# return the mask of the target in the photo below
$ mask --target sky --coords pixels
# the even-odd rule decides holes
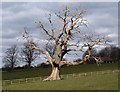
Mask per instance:
[[[68,6],[70,6],[73,10],[76,8],[80,9],[84,9],[86,12],[84,16],[86,20],[87,18],[89,31],[88,33],[90,33],[91,30],[95,32],[96,32],[96,34],[108,36],[111,41],[112,39],[112,43],[110,44],[114,44],[117,45],[118,43],[118,3],[116,2],[108,2],[104,3],[100,2],[25,2],[2,2],[2,8],[0,8],[0,11],[2,11],[2,19],[0,19],[0,21],[2,24],[2,36],[0,36],[0,41],[2,41],[2,44],[0,44],[0,48],[2,48],[2,51],[0,51],[0,56],[1,54],[3,58],[6,50],[8,48],[15,44],[19,46],[20,48],[23,43],[23,40],[21,40],[17,41],[16,38],[20,36],[24,31],[24,27],[27,27],[28,32],[31,34],[35,41],[37,41],[39,45],[39,47],[44,48],[44,46],[46,42],[46,38],[45,34],[40,32],[40,31],[36,26],[35,22],[41,20],[44,24],[46,26],[49,28],[47,20],[47,17],[50,13],[53,14],[56,12],[57,12],[67,5]],[[71,61],[72,61],[80,57],[81,57],[82,54],[81,53],[79,57],[74,54],[71,54],[65,57]],[[33,65],[41,63],[40,61],[44,61],[44,56],[42,55],[37,59]],[[60,23],[55,16],[53,17],[55,25],[58,29],[60,27]],[[86,30],[88,29],[84,29],[82,30]]]

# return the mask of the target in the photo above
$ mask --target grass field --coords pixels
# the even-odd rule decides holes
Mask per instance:
[[[61,69],[61,73],[62,75],[67,74],[79,73],[83,73],[96,72],[96,74],[84,76],[77,77],[67,76],[69,77],[64,77],[64,79],[59,81],[48,81],[44,82],[40,80],[38,80],[34,82],[24,83],[26,82],[19,84],[20,83],[9,85],[7,85],[3,86],[3,90],[117,90],[118,88],[118,73],[116,72],[113,73],[97,74],[97,71],[103,71],[108,70],[112,71],[113,70],[117,70],[118,68],[117,62],[113,64],[102,64],[102,65],[98,67],[96,64],[80,65],[76,66],[64,67]],[[48,76],[50,74],[51,70],[50,68],[33,68],[31,69],[22,69],[16,70],[9,72],[5,72],[4,70],[2,74],[3,80],[10,80],[23,78],[36,77],[41,77]]]
[[[31,69],[21,69],[10,72],[7,72],[3,71],[2,74],[2,79],[5,80],[18,79],[22,78],[37,77],[48,76],[50,74],[51,70],[50,68],[33,68]],[[114,70],[118,68],[118,67],[117,63],[113,63],[115,64],[103,64],[100,66],[99,67],[95,64],[80,65],[76,66],[64,67],[61,69],[61,74],[66,74],[77,73],[92,72],[96,71],[109,70]]]
[[[15,84],[11,85],[3,86],[3,90],[117,90],[118,88],[118,73],[111,73],[107,74],[102,74],[100,75],[96,74],[87,76],[83,76],[75,78],[74,76],[74,78],[70,76],[69,77],[59,81],[48,81],[44,82],[42,81],[38,81],[30,83]]]

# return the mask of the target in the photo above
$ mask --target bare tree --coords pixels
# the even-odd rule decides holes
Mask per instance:
[[[16,45],[11,46],[10,49],[9,47],[5,53],[5,57],[3,59],[3,63],[4,63],[6,68],[10,68],[13,69],[16,65],[18,62],[18,49]]]
[[[27,41],[24,45],[24,46],[21,51],[21,60],[22,60],[27,63],[27,65],[30,69],[32,62],[34,62],[34,60],[38,57],[39,53],[39,52],[36,51],[31,48],[28,48],[28,43]],[[31,40],[31,42],[32,42],[32,41]]]
[[[45,32],[48,38],[49,36],[48,42],[51,41],[55,42],[55,59],[51,56],[49,52],[47,51],[42,50],[40,47],[36,46],[36,44],[32,42],[32,44],[29,40],[29,37],[28,32],[26,35],[26,31],[23,36],[27,41],[28,41],[29,45],[28,47],[41,52],[42,53],[46,55],[47,59],[47,61],[51,64],[52,68],[52,71],[49,77],[43,80],[60,80],[60,70],[61,66],[65,64],[70,65],[76,65],[81,64],[85,62],[85,60],[81,60],[80,62],[76,62],[62,61],[63,58],[65,54],[69,53],[71,51],[82,51],[86,44],[83,44],[83,46],[80,46],[80,40],[78,36],[75,36],[76,34],[80,36],[80,27],[82,26],[86,27],[87,26],[86,23],[87,22],[83,17],[83,16],[85,12],[86,11],[80,10],[75,9],[77,10],[75,12],[71,12],[71,11],[67,6],[64,10],[58,13],[55,13],[56,17],[59,18],[60,21],[63,21],[58,24],[62,23],[62,27],[59,30],[53,26],[53,21],[51,16],[53,15],[49,14],[49,16],[48,21],[51,27],[51,29],[47,29],[45,25],[41,22],[43,21],[36,22],[37,26],[41,29],[41,31]],[[89,49],[97,43],[99,42],[99,40],[95,40],[90,46],[88,44]],[[71,43],[72,40],[75,43]],[[57,34],[57,35],[55,34],[56,32]]]
[[[83,57],[83,61],[89,61],[93,59],[95,60],[98,65],[102,62],[103,62],[100,57],[101,56],[96,56],[92,54],[94,53],[92,53],[94,50],[94,46],[98,45],[102,45],[105,44],[110,41],[109,39],[104,36],[102,37],[99,36],[101,35],[97,35],[94,33],[92,34],[87,34],[83,35],[84,40],[85,44],[84,42],[84,47],[87,47],[87,54]]]

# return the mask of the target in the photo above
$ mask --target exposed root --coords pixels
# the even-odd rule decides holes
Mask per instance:
[[[56,80],[61,80],[61,78],[57,77],[59,78],[55,78],[50,76],[45,79],[43,79],[43,81],[47,81]]]

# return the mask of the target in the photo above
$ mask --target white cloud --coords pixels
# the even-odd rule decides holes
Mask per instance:
[[[108,37],[111,38],[118,38],[118,34],[112,33],[113,34],[108,34]]]

